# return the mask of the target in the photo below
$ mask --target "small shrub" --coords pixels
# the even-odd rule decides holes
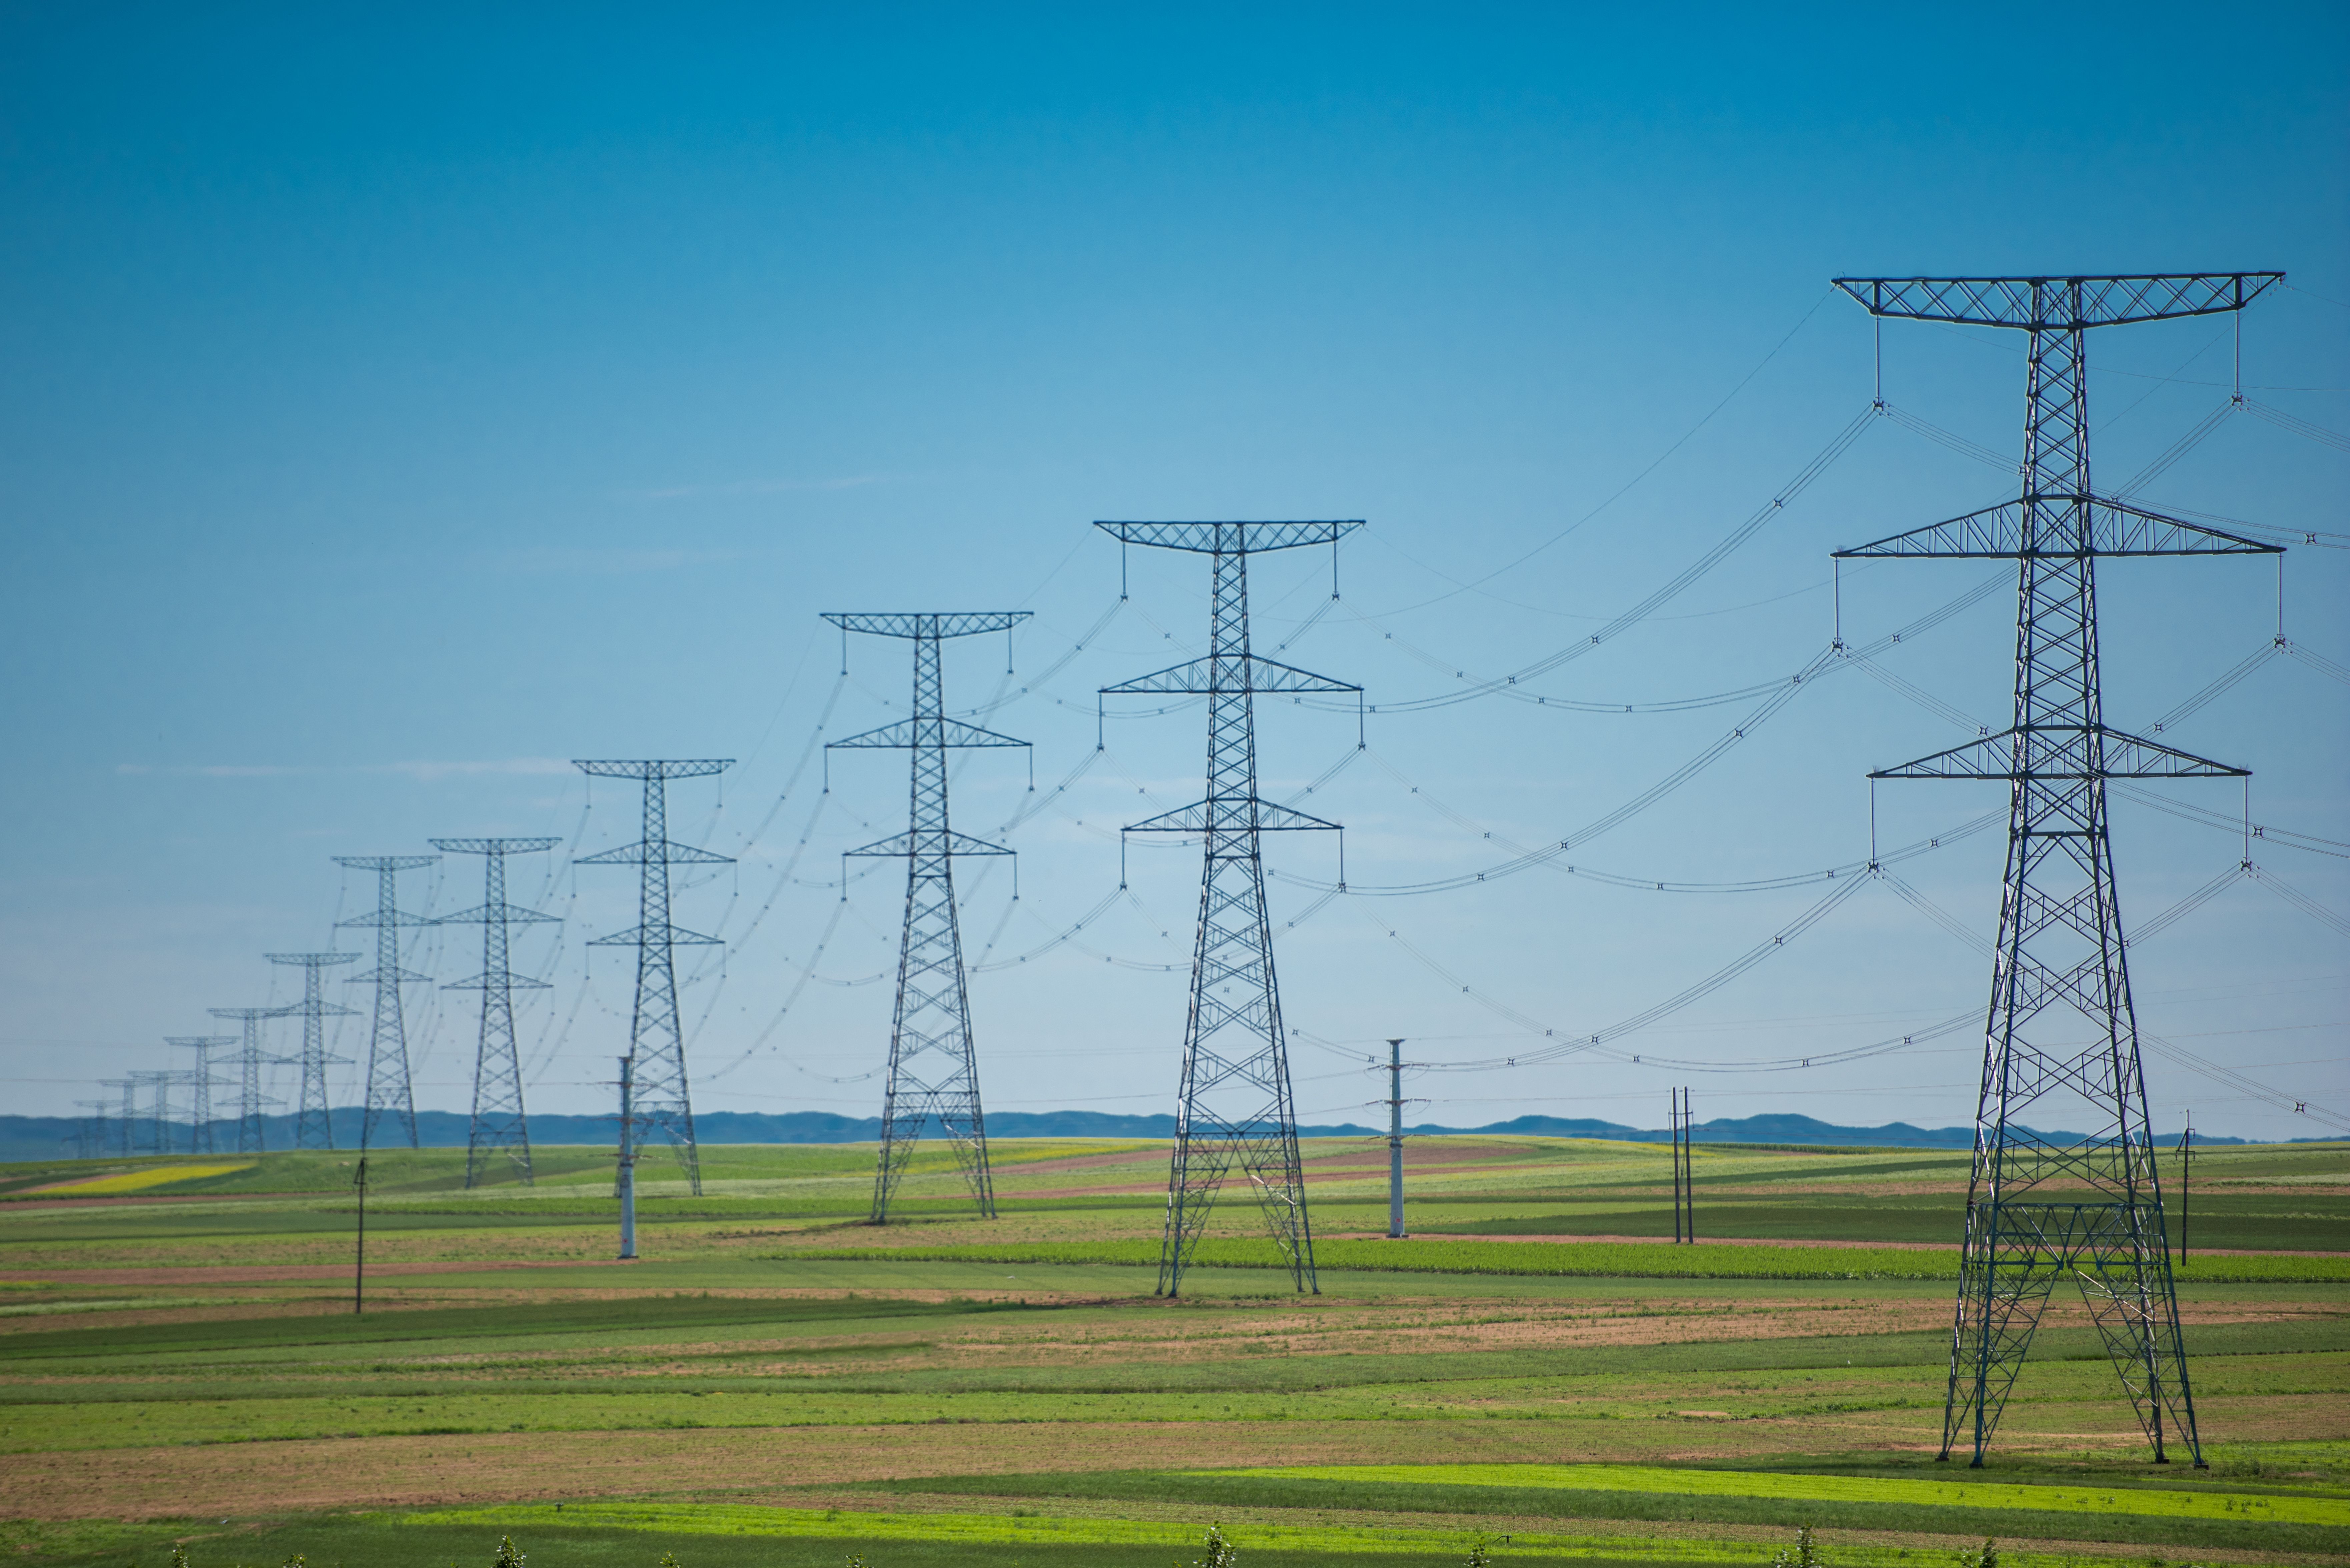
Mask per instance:
[[[1467,1568],[1490,1568],[1491,1559],[1488,1539],[1481,1532],[1473,1541],[1469,1550],[1466,1560]]]
[[[664,1552],[656,1568],[681,1568],[673,1552]]]
[[[502,1536],[494,1563],[494,1568],[524,1568],[525,1554],[517,1548],[509,1536]]]
[[[2001,1555],[1995,1540],[1986,1538],[1980,1550],[1961,1552],[1957,1559],[1960,1568],[2000,1568]]]
[[[1188,1568],[1233,1568],[1237,1562],[1237,1551],[1232,1542],[1222,1535],[1220,1523],[1211,1523],[1205,1535],[1204,1543],[1205,1555],[1191,1563]],[[1177,1563],[1171,1568],[1187,1568],[1184,1564]]]
[[[1825,1560],[1820,1554],[1812,1525],[1805,1524],[1799,1527],[1794,1552],[1782,1548],[1774,1556],[1772,1568],[1825,1568]]]
[[[172,1568],[190,1568],[189,1557],[183,1544],[175,1543],[172,1549]]]

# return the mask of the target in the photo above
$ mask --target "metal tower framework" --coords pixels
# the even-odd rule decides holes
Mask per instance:
[[[956,832],[950,826],[947,754],[954,747],[1024,747],[1029,743],[949,718],[942,711],[942,643],[949,639],[1010,629],[1031,612],[827,613],[823,618],[847,631],[910,639],[914,647],[911,718],[828,744],[828,749],[896,748],[911,752],[909,831],[847,852],[849,856],[905,857],[909,866],[899,964],[871,1221],[886,1224],[891,1197],[925,1132],[933,1123],[950,1140],[982,1216],[993,1219],[995,1210],[951,870],[954,857],[1012,855],[1012,850]]]
[[[116,1151],[126,1157],[133,1154],[133,1129],[135,1115],[135,1079],[99,1080],[100,1090],[120,1091],[120,1133],[115,1140],[118,1146]]]
[[[2108,835],[2107,779],[2244,777],[2246,772],[2112,729],[2103,722],[2095,612],[2095,561],[2104,556],[2275,555],[2276,547],[2096,495],[2091,487],[2085,377],[2086,332],[2093,327],[2240,311],[2281,273],[2081,277],[1834,280],[1875,316],[2020,329],[2029,334],[2022,494],[2020,499],[1837,553],[1837,558],[2009,558],[2020,562],[2013,719],[2009,730],[1869,777],[2002,780],[2012,787],[2012,812],[1940,1458],[1965,1444],[1980,1468],[2055,1280],[2073,1272],[2158,1463],[2179,1440],[2202,1466],[2168,1246]],[[2034,1128],[2070,1126],[2078,1116],[2089,1130],[2060,1144]],[[2085,1024],[2094,1044],[2072,1044]]]
[[[133,1092],[140,1086],[147,1088],[151,1096],[147,1118],[150,1152],[166,1156],[173,1153],[170,1092],[172,1085],[185,1077],[182,1070],[134,1070],[128,1078]],[[125,1107],[128,1114],[131,1104],[130,1095],[126,1093]],[[135,1145],[135,1139],[126,1141]]]
[[[482,855],[485,863],[484,903],[435,920],[436,924],[480,924],[484,929],[484,968],[479,975],[444,986],[443,990],[479,989],[483,999],[465,1186],[470,1189],[484,1181],[500,1153],[509,1160],[524,1183],[532,1183],[532,1164],[512,998],[514,989],[546,989],[544,981],[513,973],[509,960],[509,927],[515,924],[551,923],[557,918],[510,904],[505,898],[505,858],[509,854],[543,852],[559,845],[559,837],[434,838],[429,841],[443,853]]]
[[[237,1058],[239,1086],[236,1149],[237,1154],[266,1152],[261,1075],[264,1064],[274,1064],[285,1059],[266,1056],[262,1053],[259,1025],[262,1020],[285,1016],[291,1010],[279,1008],[215,1008],[208,1010],[212,1016],[242,1023],[243,1029]]]
[[[631,1125],[621,1129],[623,1143],[632,1151],[643,1143],[647,1127],[668,1138],[696,1197],[702,1192],[674,972],[673,948],[678,945],[715,945],[720,940],[680,928],[671,922],[671,865],[731,864],[731,857],[670,841],[666,834],[665,783],[670,779],[717,775],[732,760],[575,760],[575,765],[590,775],[641,780],[643,837],[634,844],[582,858],[579,865],[634,864],[640,867],[640,919],[637,928],[597,939],[589,945],[636,946],[639,958],[630,1039],[632,1093]]]
[[[326,1074],[330,1058],[327,1054],[323,1020],[328,1016],[352,1016],[356,1011],[324,999],[322,974],[326,967],[357,961],[358,953],[331,952],[266,954],[270,962],[305,968],[305,1000],[284,1010],[288,1015],[298,1014],[304,1019],[300,1087],[296,1127],[296,1148],[334,1148]],[[338,1064],[348,1059],[332,1058]]]
[[[1257,692],[1360,694],[1360,688],[1255,656],[1250,651],[1246,558],[1254,554],[1336,542],[1362,524],[1351,520],[1278,522],[1097,522],[1122,543],[1206,554],[1211,557],[1211,636],[1207,656],[1101,690],[1103,695],[1197,693],[1209,697],[1206,798],[1125,829],[1203,836],[1205,857],[1158,1293],[1175,1296],[1222,1184],[1235,1165],[1255,1189],[1265,1221],[1300,1291],[1318,1292],[1260,851],[1260,834],[1270,831],[1334,830],[1338,826],[1258,796],[1253,698]]]
[[[411,1149],[419,1147],[410,1064],[406,1045],[400,983],[429,979],[424,975],[401,969],[398,961],[400,928],[432,925],[430,918],[402,913],[396,906],[397,872],[433,865],[439,857],[428,856],[334,857],[338,866],[377,872],[379,899],[374,912],[340,922],[341,927],[372,927],[377,932],[377,962],[374,970],[349,977],[349,983],[373,982],[375,992],[367,1070],[360,1150],[371,1148],[380,1121],[390,1116]]]
[[[211,1090],[214,1076],[213,1052],[238,1044],[238,1036],[166,1036],[167,1045],[195,1050],[197,1063],[191,1075],[192,1152],[205,1154],[215,1152],[215,1140],[212,1124]]]

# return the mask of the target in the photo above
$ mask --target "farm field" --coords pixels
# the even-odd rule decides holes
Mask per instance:
[[[1671,1244],[1668,1158],[1648,1146],[1460,1137],[1413,1142],[1409,1241],[1385,1241],[1384,1145],[1319,1139],[1305,1146],[1323,1266],[1319,1296],[1295,1296],[1243,1204],[1226,1205],[1180,1301],[1153,1297],[1163,1145],[1008,1141],[998,1147],[1000,1220],[970,1218],[945,1155],[920,1158],[900,1225],[864,1225],[871,1147],[706,1147],[702,1199],[648,1160],[639,1262],[616,1262],[607,1150],[540,1149],[536,1182],[463,1191],[462,1149],[371,1157],[366,1314],[350,1310],[354,1198],[348,1153],[0,1166],[0,1541],[25,1563],[212,1564],[488,1563],[505,1534],[537,1564],[842,1564],[1161,1563],[1195,1558],[1212,1522],[1253,1563],[1461,1563],[1480,1538],[1495,1562],[1764,1563],[1811,1523],[1834,1563],[1952,1563],[1995,1535],[2007,1563],[2320,1563],[2350,1560],[2350,1145],[2214,1148],[2198,1154],[2181,1293],[2209,1470],[2152,1465],[2077,1294],[2056,1296],[1985,1470],[1936,1464],[1966,1158],[1948,1151],[1698,1149],[1699,1246]]]

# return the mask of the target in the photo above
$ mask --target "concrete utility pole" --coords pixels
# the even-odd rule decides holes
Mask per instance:
[[[1404,1239],[1407,1234],[1404,1220],[1402,1097],[1400,1092],[1400,1045],[1405,1042],[1399,1038],[1388,1040],[1390,1054],[1388,1071],[1390,1078],[1390,1127],[1388,1140],[1390,1158],[1389,1239]]]
[[[619,1056],[619,1118],[618,1185],[620,1214],[620,1261],[630,1261],[637,1258],[634,1179],[635,1147],[632,1133],[633,1104],[633,1056]]]

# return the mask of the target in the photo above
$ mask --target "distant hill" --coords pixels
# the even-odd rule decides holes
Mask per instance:
[[[1925,1128],[1900,1121],[1870,1127],[1830,1124],[1799,1115],[1762,1115],[1699,1124],[1694,1132],[1700,1143],[1969,1149],[1974,1137],[1971,1127]],[[880,1120],[816,1112],[776,1114],[715,1111],[696,1116],[698,1137],[706,1144],[838,1144],[878,1141]],[[1175,1134],[1172,1115],[1136,1116],[1066,1110],[1043,1113],[996,1113],[988,1117],[990,1132],[999,1137],[1169,1139]],[[1667,1142],[1669,1133],[1597,1119],[1526,1116],[1471,1128],[1422,1123],[1407,1128],[1414,1136],[1520,1135],[1641,1142]],[[46,1159],[68,1152],[78,1118],[0,1116],[0,1160]],[[544,1145],[598,1145],[614,1141],[612,1117],[543,1115],[530,1117],[531,1138]],[[424,1111],[418,1114],[420,1140],[428,1147],[464,1147],[468,1141],[469,1120],[458,1112]],[[363,1121],[358,1106],[335,1109],[331,1121],[337,1147],[356,1147]],[[1301,1127],[1307,1137],[1368,1137],[1384,1136],[1381,1129],[1352,1124]],[[293,1117],[265,1118],[266,1147],[282,1150],[294,1145]],[[234,1148],[234,1124],[214,1123],[214,1146]],[[2247,1140],[2198,1134],[2199,1143],[2231,1146]],[[174,1152],[184,1152],[188,1128],[176,1127]],[[142,1122],[139,1152],[151,1152]],[[2061,1141],[2078,1135],[2049,1134]]]

